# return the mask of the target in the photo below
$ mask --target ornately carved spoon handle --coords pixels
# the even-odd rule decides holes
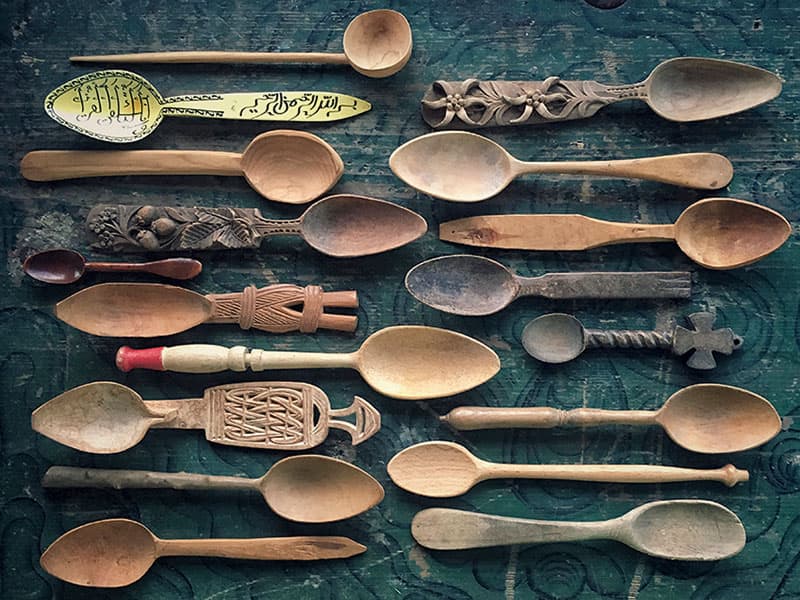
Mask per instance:
[[[585,343],[587,348],[626,348],[649,349],[664,349],[671,350],[673,346],[673,333],[664,331],[630,330],[607,330],[585,329]]]
[[[70,488],[74,487],[124,489],[130,488],[149,489],[204,490],[258,489],[260,479],[226,476],[215,476],[182,472],[172,473],[137,470],[111,469],[99,469],[53,466],[48,469],[42,479],[42,486],[50,488]]]
[[[656,423],[657,411],[643,410],[610,410],[586,408],[563,410],[547,407],[498,407],[460,406],[439,418],[457,430],[473,430],[507,428],[546,428],[612,425],[652,425]]]

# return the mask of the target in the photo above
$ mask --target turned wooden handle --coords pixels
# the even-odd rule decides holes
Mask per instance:
[[[143,63],[189,64],[193,63],[244,64],[270,64],[293,63],[328,64],[350,64],[345,54],[309,52],[269,52],[207,51],[169,51],[167,52],[151,52],[120,54],[76,56],[69,57],[71,62]]]
[[[624,411],[583,408],[568,410],[563,410],[547,407],[515,407],[517,408],[464,406],[455,408],[439,419],[458,430],[471,430],[509,428],[552,428],[564,426],[592,426],[616,424],[629,425],[647,425],[655,423],[656,411]]]
[[[159,539],[157,545],[157,556],[198,556],[261,560],[314,560],[346,558],[365,552],[366,547],[346,537],[332,536],[298,536],[278,538],[165,540]]]
[[[34,181],[49,181],[88,177],[131,175],[155,175],[162,174],[185,175],[197,174],[231,176],[241,175],[240,153],[210,151],[164,150],[135,150],[133,151],[34,151],[27,154],[22,160],[20,165],[22,174],[26,179]]]

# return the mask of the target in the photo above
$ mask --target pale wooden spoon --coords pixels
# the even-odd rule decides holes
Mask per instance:
[[[20,162],[21,173],[26,179],[34,181],[50,181],[77,178],[122,175],[199,175],[244,176],[253,189],[267,199],[290,204],[300,204],[312,201],[333,187],[345,172],[342,159],[329,144],[317,136],[303,131],[275,130],[256,136],[241,154],[232,152],[185,150],[77,151],[42,150],[27,153]]]
[[[395,74],[405,66],[410,57],[413,43],[410,25],[401,13],[387,9],[379,9],[360,14],[351,21],[343,34],[343,54],[308,52],[268,52],[191,51],[153,52],[109,55],[73,56],[69,59],[74,62],[143,63],[255,63],[261,64],[292,63],[348,64],[358,72],[371,78],[382,78]]]
[[[700,189],[718,189],[726,186],[733,177],[733,168],[727,157],[712,153],[690,153],[621,160],[547,162],[524,162],[517,159],[492,140],[474,133],[463,131],[445,131],[427,134],[408,141],[393,152],[389,162],[392,172],[407,184],[423,193],[446,200],[458,202],[476,202],[485,200],[501,192],[517,177],[524,174],[572,174],[641,179]]]
[[[730,487],[749,478],[749,473],[729,464],[721,468],[707,470],[654,465],[562,464],[526,465],[491,463],[477,458],[462,446],[451,442],[434,441],[420,443],[409,447],[396,454],[387,465],[387,471],[394,483],[408,492],[435,498],[454,497],[465,493],[481,481],[504,478],[547,479],[617,483],[660,483],[690,481],[718,481]]]
[[[565,411],[548,407],[491,407],[467,406],[455,408],[440,419],[457,430],[472,430],[502,428],[549,428],[562,426],[587,427],[606,425],[660,425],[675,443],[691,451],[711,454],[743,451],[762,445],[778,434],[781,429],[781,419],[772,404],[760,395],[738,387],[709,383],[688,386],[672,394],[659,410],[610,410],[582,408]]]
[[[346,537],[328,536],[306,536],[271,538],[211,539],[160,539],[140,523],[126,519],[108,519],[90,523],[68,531],[52,543],[41,556],[40,562],[43,569],[51,575],[69,583],[89,587],[116,588],[131,584],[143,577],[158,557],[165,556],[198,556],[258,560],[319,560],[351,557],[366,551],[366,547]]]
[[[746,542],[746,531],[736,514],[720,504],[703,500],[666,500],[644,504],[615,519],[592,522],[547,521],[504,517],[444,508],[433,508],[422,510],[415,515],[411,527],[412,535],[421,546],[437,550],[455,550],[505,545],[579,541],[606,539],[618,541],[651,556],[672,560],[703,561],[716,561],[736,555],[743,549]]]

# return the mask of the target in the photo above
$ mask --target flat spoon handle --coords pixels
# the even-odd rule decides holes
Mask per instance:
[[[518,296],[535,296],[553,299],[603,299],[668,298],[691,298],[691,272],[583,272],[581,273],[550,273],[536,277],[515,277],[521,286]]]
[[[454,409],[439,419],[458,430],[472,430],[510,428],[545,428],[591,426],[619,424],[620,425],[650,425],[655,423],[657,411],[608,410],[587,408],[564,410],[547,407],[517,407],[513,408],[501,407],[462,406]]]
[[[87,262],[84,267],[86,271],[103,272],[144,272],[178,280],[187,280],[196,276],[202,271],[202,263],[194,259],[184,258],[169,258],[156,261],[141,263],[94,262]]]
[[[715,153],[685,153],[680,154],[621,160],[593,161],[537,162],[517,162],[516,174],[544,174],[548,173],[590,175],[647,180],[691,188],[715,190],[727,186],[733,176],[733,166],[726,157]]]
[[[207,64],[213,63],[224,64],[269,64],[292,63],[321,64],[348,64],[347,57],[343,54],[311,52],[268,52],[210,51],[170,51],[166,52],[150,52],[119,54],[75,56],[70,57],[71,62],[98,62],[142,64],[140,63],[196,64],[200,63]]]
[[[141,489],[209,490],[252,489],[257,488],[259,480],[240,477],[216,476],[181,472],[171,473],[136,470],[77,468],[73,467],[53,466],[48,469],[42,479],[42,486],[49,488],[67,488],[78,487],[82,488]]]
[[[162,174],[183,175],[201,174],[205,175],[238,176],[242,174],[240,154],[228,152],[176,150],[93,151],[52,151],[44,150],[30,152],[23,158],[20,164],[22,174],[26,179],[34,181],[49,181],[88,177],[127,175],[158,175]]]
[[[366,547],[349,538],[336,536],[298,536],[278,538],[223,539],[157,540],[157,556],[197,556],[260,560],[314,560],[346,558],[365,552]]]

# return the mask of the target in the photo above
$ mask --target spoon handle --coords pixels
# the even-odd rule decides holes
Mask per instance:
[[[653,411],[617,410],[609,410],[586,408],[567,410],[561,410],[548,407],[494,407],[462,406],[454,409],[439,419],[458,430],[472,430],[510,428],[546,428],[612,425],[650,425],[655,423],[657,413]]]
[[[519,296],[535,296],[553,299],[594,299],[687,298],[691,297],[691,272],[584,272],[582,273],[551,273],[536,277],[515,277],[520,285]]]
[[[106,151],[44,151],[31,151],[22,160],[20,164],[22,174],[26,179],[34,181],[49,181],[88,177],[94,177],[124,175],[158,175],[163,174],[184,175],[201,174],[206,175],[239,176],[242,172],[240,163],[241,155],[237,153],[210,151],[166,150]]]
[[[143,263],[92,262],[86,262],[85,271],[104,272],[142,272],[154,274],[177,280],[186,280],[197,276],[202,271],[202,263],[196,260],[187,258],[170,258]]]
[[[422,112],[424,120],[433,128],[470,128],[549,123],[591,117],[601,108],[609,104],[623,100],[647,97],[644,82],[630,85],[608,86],[589,80],[563,80],[552,75],[543,81],[485,81],[470,79],[460,82],[436,81],[426,92],[422,101]]]
[[[314,560],[348,558],[366,552],[366,547],[346,537],[334,536],[294,536],[296,537],[233,539],[202,539],[168,540],[158,539],[156,555],[161,556],[197,556],[260,560]]]
[[[437,550],[454,550],[520,544],[579,541],[598,539],[605,539],[611,537],[609,528],[613,523],[607,521],[585,522],[569,522],[549,521],[504,517],[446,508],[430,508],[418,512],[412,520],[411,531],[414,538],[422,546]]]
[[[673,344],[673,333],[664,331],[626,330],[607,330],[585,329],[585,343],[587,348],[626,348],[649,349],[671,349]]]
[[[154,64],[158,63],[179,64],[269,64],[292,63],[321,64],[349,64],[345,54],[310,52],[268,52],[208,51],[170,51],[166,52],[149,52],[120,54],[71,56],[69,60],[73,62],[95,62],[139,64],[146,63]]]
[[[257,489],[259,480],[240,477],[216,476],[181,472],[171,473],[137,470],[77,468],[71,467],[53,466],[48,469],[42,479],[42,486],[52,488],[68,488],[75,487],[86,488],[139,489],[211,490]]]

